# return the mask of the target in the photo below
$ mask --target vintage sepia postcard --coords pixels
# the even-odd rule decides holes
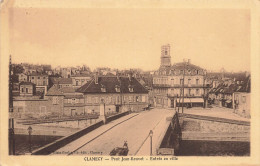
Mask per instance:
[[[260,0],[218,0],[181,1],[159,0],[124,1],[102,0],[1,0],[1,105],[1,166],[56,165],[247,165],[260,165],[260,120],[259,87],[260,53],[259,44],[260,14]]]

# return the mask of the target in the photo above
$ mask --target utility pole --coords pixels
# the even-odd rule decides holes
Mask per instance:
[[[15,142],[14,127],[13,110],[13,104],[12,87],[13,83],[12,76],[12,69],[11,56],[10,54],[9,65],[9,135],[8,137],[9,141],[8,139],[9,149],[9,155],[15,155]]]
[[[183,75],[182,88],[182,113],[184,113],[184,109],[183,111],[184,107],[183,109],[184,101],[184,84],[185,74],[185,70],[186,62],[184,61],[183,71]]]

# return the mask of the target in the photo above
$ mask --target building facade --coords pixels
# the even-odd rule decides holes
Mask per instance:
[[[49,84],[49,78],[47,74],[32,73],[34,74],[30,74],[29,77],[29,82],[33,83],[37,86],[48,86]]]
[[[71,75],[72,81],[72,85],[73,87],[77,87],[78,88],[82,86],[92,79],[90,75],[88,74],[77,74],[72,76]]]
[[[34,95],[36,90],[35,89],[35,84],[34,84],[30,82],[21,82],[20,85],[20,89],[19,87],[20,91],[20,96],[32,96]]]
[[[171,46],[167,45],[162,47],[161,65],[159,69],[154,73],[153,80],[153,90],[154,106],[158,107],[173,108],[177,107],[182,105],[182,103],[187,107],[202,106],[206,106],[206,101],[208,86],[205,80],[206,71],[198,66],[191,64],[189,59],[187,62],[176,63],[171,66],[170,59],[170,47]]]
[[[86,84],[78,89],[77,92],[80,92],[84,94],[85,110],[89,113],[99,113],[100,108],[100,104],[105,103],[105,111],[107,114],[111,113],[129,111],[140,111],[148,107],[148,92],[136,79],[132,77],[106,76],[100,76],[102,77],[95,76],[95,78],[90,81]]]

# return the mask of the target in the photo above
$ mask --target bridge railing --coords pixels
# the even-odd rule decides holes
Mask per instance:
[[[96,123],[89,126],[83,129],[72,134],[61,138],[36,150],[32,152],[32,155],[47,155],[52,153],[64,146],[79,138],[92,131],[105,124],[104,123],[102,120],[100,120],[96,122]],[[127,112],[120,113],[116,115],[111,116],[107,118],[107,123],[119,118],[128,114],[129,114],[128,110]]]
[[[181,138],[181,131],[179,123],[178,114],[179,113],[175,113],[175,114],[172,118],[168,118],[165,120],[170,121],[170,122],[169,126],[166,128],[163,135],[164,135],[160,140],[157,149],[157,155],[174,155],[175,153],[179,148],[179,142]]]

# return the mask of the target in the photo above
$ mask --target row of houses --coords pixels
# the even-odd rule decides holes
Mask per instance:
[[[129,111],[140,111],[148,107],[148,90],[140,84],[136,79],[130,76],[129,77],[113,76],[95,76],[95,77],[83,84],[83,80],[81,86],[73,86],[73,81],[70,82],[66,79],[56,79],[53,85],[42,98],[36,95],[35,94],[35,84],[28,82],[24,82],[20,84],[21,92],[19,96],[15,96],[13,100],[14,115],[19,118],[33,117],[38,118],[38,117],[55,116],[53,117],[62,116],[73,116],[89,114],[99,114],[100,106],[101,104],[105,104],[105,111],[107,114],[111,113]]]
[[[213,80],[211,85],[212,85],[208,93],[208,97],[209,103],[214,104],[220,107],[225,107],[230,108],[234,110],[234,112],[246,117],[250,117],[250,99],[251,83],[251,79],[250,75],[245,75],[245,77],[243,78],[238,79],[234,78],[229,78]]]

